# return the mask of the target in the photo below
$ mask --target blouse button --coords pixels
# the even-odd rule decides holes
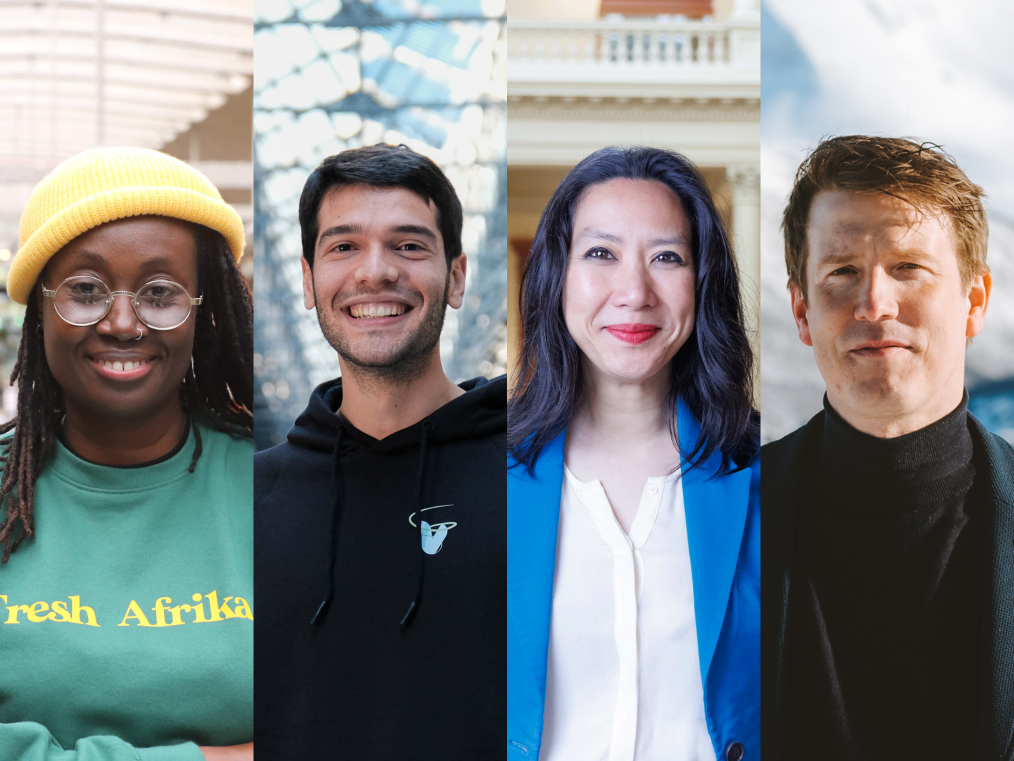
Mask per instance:
[[[649,493],[652,495],[656,495],[659,493],[659,489],[657,486],[653,486],[649,488]]]
[[[742,743],[736,742],[732,742],[728,747],[725,754],[726,761],[741,761],[745,755],[745,749]]]

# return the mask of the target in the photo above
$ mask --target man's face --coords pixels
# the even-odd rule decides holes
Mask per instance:
[[[447,304],[458,309],[463,300],[466,258],[464,254],[455,259],[448,270],[435,206],[409,190],[358,185],[333,190],[325,196],[318,213],[318,228],[313,271],[302,258],[305,308],[315,309],[324,335],[345,362],[389,376],[412,370],[436,350]]]
[[[808,220],[807,302],[797,287],[792,288],[792,306],[801,340],[812,348],[832,406],[858,429],[888,438],[920,428],[948,414],[961,401],[966,338],[977,335],[982,328],[990,287],[989,274],[977,277],[968,290],[962,286],[953,232],[948,216],[925,216],[908,203],[881,193],[852,193],[836,190],[820,192],[814,199]]]

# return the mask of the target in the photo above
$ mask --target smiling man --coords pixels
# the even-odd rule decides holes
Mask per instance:
[[[315,310],[324,335],[337,352],[343,377],[318,386],[285,443],[257,455],[255,462],[256,569],[258,616],[255,626],[256,724],[258,759],[479,759],[501,754],[506,698],[506,447],[506,378],[451,383],[442,368],[438,346],[445,310],[462,306],[467,258],[461,250],[462,207],[448,179],[433,162],[405,147],[378,145],[340,153],[325,160],[307,179],[300,202],[304,305]]]
[[[986,261],[988,230],[980,189],[938,148],[900,139],[851,136],[824,140],[800,167],[783,219],[791,301],[800,339],[810,347],[827,387],[823,410],[804,427],[762,449],[763,486],[762,629],[765,751],[769,758],[802,759],[1010,759],[1014,744],[1014,644],[1009,637],[1014,611],[1014,450],[969,414],[963,382],[965,346],[983,327],[992,283]]]

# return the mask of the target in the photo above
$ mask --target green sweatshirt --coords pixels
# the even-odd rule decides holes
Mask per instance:
[[[253,671],[252,442],[202,427],[203,452],[192,475],[188,470],[194,447],[193,436],[168,460],[137,468],[105,467],[82,460],[60,443],[35,484],[35,538],[26,540],[0,571],[0,760],[38,761],[203,761],[197,745],[231,745],[253,741]]]

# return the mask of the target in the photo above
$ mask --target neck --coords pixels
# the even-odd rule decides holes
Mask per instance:
[[[187,418],[179,401],[175,398],[174,403],[145,418],[142,423],[132,420],[122,420],[80,409],[68,400],[64,428],[64,435],[69,446],[84,459],[100,464],[114,466],[135,465],[155,460],[171,452],[178,444],[184,432]]]
[[[922,429],[942,419],[956,409],[964,397],[963,374],[955,383],[949,383],[929,400],[912,408],[903,403],[881,404],[870,404],[852,399],[846,394],[838,394],[829,386],[827,390],[828,400],[833,408],[847,423],[860,432],[879,438],[896,438]]]
[[[605,376],[586,359],[583,363],[583,385],[581,398],[575,409],[570,428],[587,429],[613,444],[625,441],[641,441],[656,434],[668,436],[668,425],[664,411],[665,398],[669,388],[669,364],[650,378],[632,381]]]
[[[463,393],[462,389],[452,383],[443,370],[436,347],[426,362],[420,365],[417,372],[408,377],[403,374],[397,374],[387,377],[353,365],[339,357],[342,373],[342,396],[341,413],[355,428],[376,439],[382,439],[398,431],[413,425]]]

